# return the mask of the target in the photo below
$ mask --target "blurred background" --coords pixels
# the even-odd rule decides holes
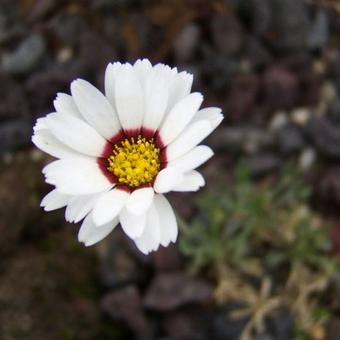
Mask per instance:
[[[339,339],[340,329],[340,210],[340,2],[336,0],[315,1],[293,0],[70,0],[0,0],[0,306],[0,340],[19,339],[135,339],[308,340]],[[50,189],[43,181],[41,169],[51,159],[33,147],[30,141],[34,120],[53,110],[52,102],[57,92],[69,92],[69,83],[76,78],[85,78],[103,90],[103,76],[107,63],[113,61],[133,61],[145,56],[154,63],[163,62],[194,74],[194,89],[204,93],[206,106],[221,106],[226,118],[208,142],[217,154],[203,169],[208,184],[200,193],[171,195],[170,199],[178,214],[181,232],[177,244],[145,257],[118,230],[94,248],[85,248],[77,242],[78,225],[66,224],[62,210],[45,214],[39,207],[40,200]]]

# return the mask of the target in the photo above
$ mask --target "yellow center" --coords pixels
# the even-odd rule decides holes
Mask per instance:
[[[155,146],[153,139],[147,140],[139,135],[136,142],[134,138],[126,139],[114,147],[113,154],[108,159],[109,165],[107,169],[115,175],[116,175],[120,184],[124,184],[134,188],[147,184],[152,183],[160,169],[160,149]]]

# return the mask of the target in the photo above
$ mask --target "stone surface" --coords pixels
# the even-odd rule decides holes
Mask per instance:
[[[146,308],[160,312],[164,312],[171,311],[177,308],[190,304],[205,304],[212,300],[212,287],[205,281],[201,279],[188,276],[187,274],[180,272],[174,272],[172,273],[163,273],[156,276],[148,289],[144,298],[143,304]]]
[[[340,126],[335,125],[326,118],[313,118],[309,123],[307,127],[307,132],[309,137],[315,146],[322,155],[329,158],[334,159],[340,159]]]
[[[40,35],[36,34],[30,36],[26,39],[19,45],[15,51],[9,54],[5,54],[2,59],[1,66],[2,71],[8,74],[15,75],[25,75],[34,70],[38,66],[44,55],[46,51],[46,46],[44,38]]]
[[[226,55],[231,54],[237,53],[240,49],[243,41],[243,36],[242,27],[236,17],[231,14],[227,14],[225,15],[217,15],[212,18],[211,23],[211,28],[212,34],[216,48],[222,53]]]
[[[116,291],[107,294],[102,298],[101,303],[102,308],[113,320],[125,322],[134,334],[134,338],[142,340],[143,339],[147,340],[152,338],[152,332],[149,324],[146,318],[142,309],[141,299],[138,291],[135,286],[126,286],[126,287]]]
[[[0,154],[9,151],[13,151],[25,146],[29,145],[31,139],[32,129],[30,121],[27,119],[23,118],[21,119],[15,119],[9,120],[0,124]]]
[[[298,80],[294,74],[288,70],[284,68],[277,66],[270,66],[265,72],[263,77],[264,87],[264,91],[265,99],[269,107],[273,109],[291,108],[296,104],[298,96]]]

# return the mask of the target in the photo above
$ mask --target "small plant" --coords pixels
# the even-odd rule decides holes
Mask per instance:
[[[278,178],[271,178],[256,184],[252,182],[249,171],[241,164],[236,171],[234,184],[213,192],[206,192],[197,199],[198,213],[189,225],[182,222],[183,237],[180,243],[181,252],[188,257],[191,271],[213,268],[211,272],[217,283],[215,295],[217,303],[222,304],[232,301],[242,301],[247,307],[234,313],[233,317],[249,317],[249,321],[243,332],[242,339],[250,339],[254,330],[259,332],[263,330],[265,317],[271,312],[281,307],[288,307],[296,320],[297,337],[302,339],[302,335],[311,338],[316,326],[324,325],[326,313],[317,313],[318,310],[324,310],[319,301],[319,296],[326,288],[332,275],[338,269],[338,260],[329,256],[330,244],[327,227],[319,217],[309,209],[307,204],[309,192],[298,174],[291,168],[283,169]]]

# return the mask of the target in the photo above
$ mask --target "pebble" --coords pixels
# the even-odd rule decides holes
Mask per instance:
[[[163,273],[160,273],[154,278],[149,287],[144,298],[144,307],[155,311],[162,312],[171,311],[183,306],[193,304],[204,304],[212,301],[212,296],[213,290],[211,285],[203,279],[189,276],[185,273],[181,272],[167,272]]]
[[[268,68],[264,73],[263,77],[263,81],[265,100],[266,104],[271,108],[274,109],[291,108],[297,103],[299,90],[299,83],[296,74],[284,67],[273,65]]]
[[[311,117],[311,111],[307,108],[297,108],[292,111],[290,117],[291,117],[291,121],[297,125],[303,127],[307,124]]]
[[[215,45],[218,50],[221,53],[225,55],[235,54],[239,51],[242,45],[243,39],[243,32],[242,27],[236,16],[231,14],[223,15],[219,14],[214,16],[211,21],[211,27],[212,37]]]
[[[199,26],[193,23],[189,23],[180,31],[173,43],[173,46],[176,59],[179,63],[186,62],[192,60],[200,38],[200,30]]]
[[[307,44],[309,48],[316,49],[320,49],[324,47],[328,43],[329,37],[329,27],[328,14],[326,10],[324,9],[319,9],[311,26],[307,40]]]
[[[32,128],[30,123],[27,119],[23,118],[22,119],[14,119],[3,122],[0,125],[0,154],[5,152],[17,150],[19,148],[29,145],[31,138]]]
[[[17,76],[18,75],[26,75],[34,70],[39,64],[45,54],[46,50],[46,44],[44,38],[40,35],[35,34],[30,36],[23,41],[21,43],[14,52],[4,55],[1,61],[1,67],[2,71],[8,74]]]
[[[274,114],[269,124],[269,129],[272,131],[276,131],[278,130],[288,123],[288,116],[286,112],[284,111],[279,111],[275,113]]]
[[[290,123],[288,124],[287,124],[277,131],[277,134],[278,146],[280,150],[283,155],[286,155],[294,153],[301,151],[304,147],[306,143],[304,137],[303,137],[301,129],[295,125],[294,125]]]
[[[299,159],[299,166],[303,171],[307,171],[311,169],[311,168],[315,163],[317,159],[317,154],[315,150],[316,149],[309,147],[311,148],[307,148],[301,152]]]

